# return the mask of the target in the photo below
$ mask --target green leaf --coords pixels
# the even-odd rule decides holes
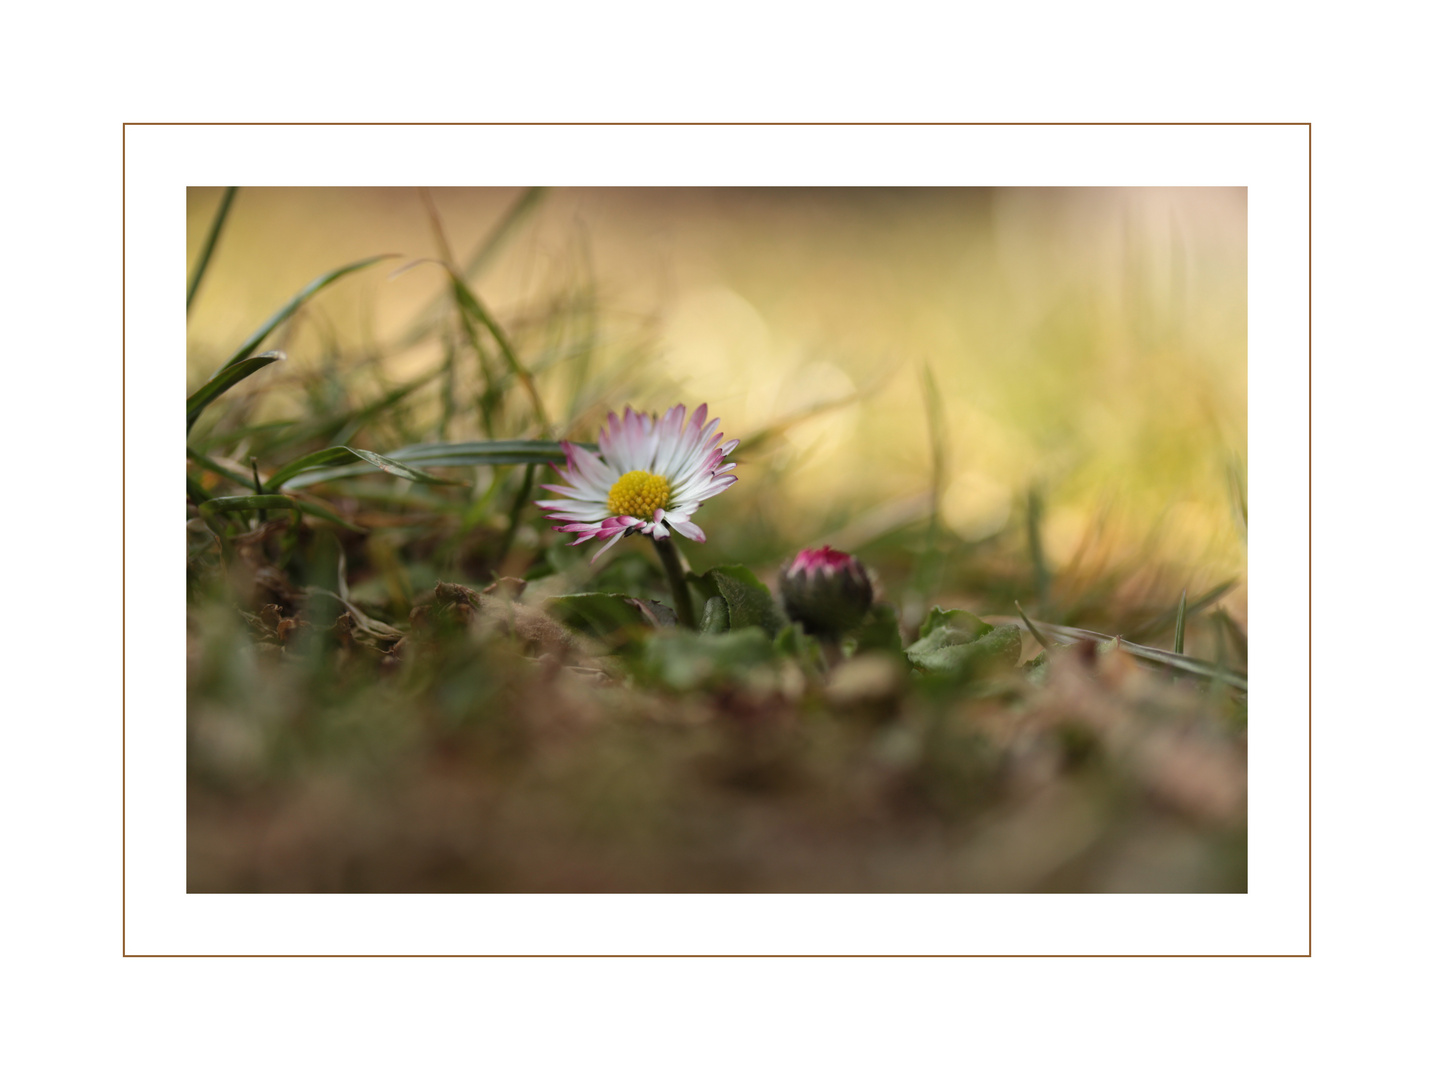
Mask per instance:
[[[873,606],[862,624],[857,628],[854,653],[885,652],[900,654],[904,652],[897,613],[894,607],[888,604],[878,604]]]
[[[457,484],[461,482],[434,476],[410,464],[366,450],[344,446],[337,446],[314,452],[294,460],[273,474],[265,485],[276,490],[301,472],[356,459],[373,467],[411,481],[426,484]]]
[[[688,580],[693,583],[706,600],[718,595],[727,603],[730,629],[734,631],[748,627],[758,627],[770,637],[775,636],[787,622],[767,587],[748,569],[739,565],[715,567],[702,575],[689,574]]]
[[[965,644],[993,631],[992,626],[971,613],[958,609],[944,609],[934,606],[918,631],[918,641],[936,636],[943,646]]]
[[[672,609],[658,601],[635,598],[630,596],[625,598],[626,603],[640,611],[645,619],[652,627],[660,629],[677,627],[678,623],[676,612]]]
[[[254,356],[228,365],[187,398],[187,430],[191,429],[200,414],[216,399],[239,382],[270,364],[286,358],[286,354],[278,350]]]
[[[292,298],[251,335],[237,350],[221,371],[242,363],[276,327],[288,318],[309,298],[332,283],[349,274],[365,268],[385,259],[396,257],[391,255],[379,255],[352,263],[324,275],[311,282]]]
[[[926,672],[937,672],[965,677],[987,670],[1014,667],[1019,660],[1022,648],[1020,631],[1011,625],[993,630],[970,643],[940,647],[923,647],[923,642],[919,642],[906,652],[907,658],[919,669]]]
[[[771,677],[771,668],[778,658],[773,643],[759,627],[748,627],[724,634],[694,634],[687,630],[653,634],[647,639],[635,668],[640,676],[680,691],[747,680],[760,671]]]
[[[699,631],[704,634],[727,633],[731,628],[730,616],[728,604],[720,594],[707,598],[699,623]]]
[[[1013,666],[1019,661],[1022,645],[1020,631],[1012,626],[994,627],[968,612],[955,609],[947,610],[935,607],[923,623],[919,639],[904,653],[912,664],[922,671],[967,676],[987,668]]]
[[[784,627],[775,638],[774,645],[778,654],[797,660],[804,670],[813,675],[821,670],[822,658],[821,649],[816,639],[807,634],[799,623],[793,622]]]
[[[545,600],[544,605],[552,616],[571,628],[600,638],[621,632],[628,633],[635,629],[650,627],[651,623],[637,601],[619,594],[591,592],[556,596]]]

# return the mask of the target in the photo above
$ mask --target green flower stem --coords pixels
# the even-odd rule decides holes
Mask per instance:
[[[654,537],[653,542],[669,580],[678,621],[682,626],[695,629],[696,623],[688,585],[679,554],[672,539],[659,540]]]

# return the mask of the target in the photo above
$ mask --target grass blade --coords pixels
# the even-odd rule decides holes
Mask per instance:
[[[197,263],[192,273],[187,291],[186,302],[186,313],[191,306],[196,293],[205,273],[237,191],[238,187],[228,187],[222,199]]]
[[[560,442],[545,440],[494,440],[457,443],[437,443],[413,445],[394,452],[392,456],[401,460],[437,464],[440,459],[446,464],[482,465],[505,464],[540,464],[565,461],[565,455]],[[596,450],[596,443],[574,443],[587,449]]]
[[[1147,638],[1162,632],[1176,621],[1179,609],[1170,609],[1130,631],[1127,637],[1131,639]],[[1238,584],[1238,579],[1230,579],[1217,586],[1188,604],[1185,615],[1187,620],[1216,602]]]
[[[509,516],[509,524],[505,531],[495,559],[495,564],[501,567],[506,559],[519,526],[522,512],[530,497],[534,473],[536,466],[530,463],[526,466],[522,480],[515,496]]]
[[[1050,649],[1050,644],[1025,613],[1019,601],[1015,601],[1015,606],[1020,617],[1028,630],[1039,645],[1046,649]]]
[[[1232,506],[1242,530],[1248,530],[1248,516],[1246,492],[1241,468],[1237,461],[1232,457],[1227,466]]]
[[[1027,521],[1028,541],[1033,570],[1034,584],[1040,611],[1046,614],[1049,610],[1050,586],[1050,572],[1045,558],[1042,537],[1042,525],[1044,513],[1044,502],[1039,489],[1033,485],[1028,491],[1028,506]]]
[[[925,545],[917,559],[908,590],[924,605],[938,588],[944,569],[945,558],[937,546],[941,530],[941,501],[946,488],[947,466],[947,447],[944,403],[929,363],[922,365],[919,383],[925,409],[927,432],[931,456],[931,484]]]
[[[1187,610],[1187,591],[1183,589],[1176,616],[1173,651],[1177,654],[1184,654],[1184,635]]]
[[[241,487],[247,487],[249,482],[241,473],[228,466],[215,461],[191,446],[186,450],[188,459],[214,474],[225,478]]]
[[[463,269],[464,277],[470,279],[477,275],[503,248],[511,236],[531,216],[546,196],[549,189],[542,187],[533,187],[524,192],[509,210],[490,231]]]
[[[199,415],[216,399],[237,383],[272,363],[287,358],[284,352],[276,350],[271,352],[260,354],[226,366],[187,399],[187,431],[191,430]]]
[[[415,467],[529,465],[538,465],[565,461],[565,455],[560,443],[543,440],[497,440],[459,443],[434,443],[416,444],[393,451],[388,456],[391,460]],[[346,465],[337,468],[305,472],[287,481],[290,489],[325,481],[361,475],[372,470],[364,466]],[[595,449],[594,444],[578,444],[590,449]]]
[[[461,482],[434,476],[412,465],[365,450],[344,446],[328,448],[305,455],[287,464],[271,476],[267,485],[271,489],[277,489],[300,472],[341,463],[347,463],[356,459],[380,470],[417,483],[443,485]]]
[[[1248,647],[1247,636],[1243,630],[1238,624],[1223,608],[1219,608],[1212,614],[1222,632],[1222,639],[1227,638],[1242,663],[1247,663],[1248,655]]]
[[[547,193],[547,188],[535,187],[524,192],[489,232],[463,268],[463,279],[472,280],[490,263],[540,204]],[[435,299],[409,326],[400,339],[400,347],[410,346],[425,337],[436,322],[442,301]]]
[[[944,491],[947,467],[945,416],[944,404],[929,363],[922,367],[922,391],[927,417],[928,435],[932,459],[932,483],[930,527],[932,545],[940,522],[940,501]]]
[[[450,266],[444,266],[453,282],[455,297],[467,316],[478,321],[492,336],[512,373],[521,383],[529,397],[541,429],[546,434],[551,434],[552,429],[544,406],[532,375],[519,359],[504,331],[455,269]]]
[[[1136,644],[1122,638],[1119,647],[1149,667],[1172,669],[1225,683],[1243,692],[1248,692],[1247,673],[1234,671],[1188,656]],[[1059,644],[1069,645],[1085,639],[1101,643],[1115,640],[1114,636],[1081,628],[1034,622],[1048,638]],[[1016,621],[1008,616],[983,616],[992,625],[1011,625]]]
[[[273,494],[254,495],[214,497],[201,504],[201,508],[224,512],[247,510],[296,510],[298,505],[288,496]]]
[[[302,289],[251,335],[224,366],[221,371],[241,363],[250,355],[275,328],[287,319],[306,301],[315,294],[341,278],[383,260],[396,257],[392,255],[378,255],[354,262],[317,278]]]

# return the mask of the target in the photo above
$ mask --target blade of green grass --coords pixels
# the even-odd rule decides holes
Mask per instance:
[[[1177,654],[1184,654],[1184,637],[1187,608],[1187,591],[1183,589],[1176,616],[1173,651]]]
[[[186,451],[188,459],[217,475],[222,476],[241,487],[248,488],[249,480],[241,473],[231,468],[217,462],[190,446]]]
[[[1042,537],[1042,526],[1044,511],[1043,499],[1038,488],[1033,485],[1028,491],[1027,524],[1029,550],[1032,563],[1034,583],[1039,609],[1042,613],[1049,613],[1050,583],[1050,572],[1045,558]]]
[[[203,278],[237,191],[238,187],[228,187],[220,203],[205,243],[190,279],[186,299],[186,313],[191,306],[196,293]]]
[[[534,464],[565,461],[565,455],[560,442],[546,440],[495,440],[457,443],[441,443],[419,444],[403,448],[390,455],[402,460],[434,465],[441,464],[464,465]],[[593,443],[572,443],[595,452],[598,447]]]
[[[505,531],[494,564],[501,567],[506,558],[518,529],[522,512],[526,505],[531,493],[533,479],[536,466],[530,463],[526,467],[509,514],[509,524]]]
[[[1147,638],[1162,632],[1176,621],[1178,608],[1166,611],[1131,630],[1127,636],[1131,639]],[[1231,579],[1215,587],[1188,604],[1185,614],[1188,620],[1217,601],[1238,584],[1238,579]]]
[[[412,445],[390,452],[388,458],[418,467],[461,466],[538,465],[565,461],[565,455],[559,443],[545,440],[497,440],[459,443],[429,443]],[[291,489],[325,481],[361,475],[371,470],[360,466],[342,466],[337,468],[312,471],[295,477],[287,483]],[[577,443],[588,449],[597,449],[594,443]]]
[[[524,192],[490,230],[463,267],[464,280],[472,280],[492,261],[538,206],[547,193],[547,188],[535,187]],[[442,300],[435,300],[417,316],[400,337],[400,347],[407,347],[424,338],[432,329],[441,309]]]
[[[1050,644],[1025,613],[1019,601],[1015,601],[1015,606],[1020,617],[1028,630],[1039,645],[1046,649],[1050,649]]]
[[[1247,662],[1248,650],[1247,636],[1240,626],[1222,607],[1211,614],[1221,629],[1221,640],[1227,638],[1243,663]]]
[[[187,399],[187,431],[191,430],[199,415],[216,399],[239,382],[272,363],[286,359],[285,352],[276,350],[271,352],[260,354],[226,366]]]
[[[355,459],[373,467],[411,481],[426,484],[457,484],[461,482],[434,476],[412,465],[365,450],[344,446],[323,449],[303,456],[285,465],[271,476],[267,484],[270,489],[276,490],[299,473],[340,463],[347,463]]]
[[[941,501],[945,488],[947,472],[947,454],[944,404],[931,368],[928,362],[922,365],[920,383],[925,412],[932,467],[927,529],[924,547],[917,561],[911,580],[911,590],[924,604],[938,587],[944,568],[944,556],[938,546],[941,528]]]
[[[517,378],[530,399],[535,415],[544,434],[552,435],[552,428],[544,405],[532,375],[522,363],[503,329],[463,279],[462,275],[450,265],[442,264],[453,284],[455,298],[466,317],[475,320],[487,330],[496,343],[512,374]]]
[[[275,328],[291,316],[301,305],[315,294],[341,278],[384,260],[397,256],[385,254],[371,257],[346,265],[317,278],[302,289],[275,313],[246,340],[220,370],[242,363]]]
[[[1246,673],[1234,671],[1188,656],[1132,643],[1122,638],[1119,647],[1148,666],[1177,670],[1223,682],[1243,692],[1249,691]],[[1073,644],[1082,639],[1102,643],[1115,640],[1114,636],[1085,629],[1033,621],[1032,625],[1039,628],[1049,638],[1059,644]],[[993,625],[1012,625],[1016,620],[1010,617],[993,615],[982,617]]]
[[[1231,493],[1232,508],[1237,515],[1239,524],[1242,530],[1247,530],[1248,526],[1247,515],[1247,501],[1244,482],[1241,468],[1237,461],[1232,457],[1228,463],[1227,468]]]
[[[186,475],[188,498],[197,506],[209,500],[210,496],[194,477]]]
[[[523,193],[508,211],[494,226],[463,268],[464,276],[470,279],[480,273],[502,249],[511,237],[539,206],[548,193],[548,189],[543,187],[532,187]]]
[[[296,425],[297,421],[291,419],[277,420],[245,425],[228,431],[211,431],[198,438],[192,445],[204,452],[226,445],[232,446],[257,435],[264,436]]]

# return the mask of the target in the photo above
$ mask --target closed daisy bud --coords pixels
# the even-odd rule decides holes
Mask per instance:
[[[816,636],[835,637],[856,627],[866,614],[873,600],[873,590],[870,578],[863,564],[851,555],[834,550],[828,546],[820,549],[803,549],[782,568],[780,591],[785,610],[791,619]]]

